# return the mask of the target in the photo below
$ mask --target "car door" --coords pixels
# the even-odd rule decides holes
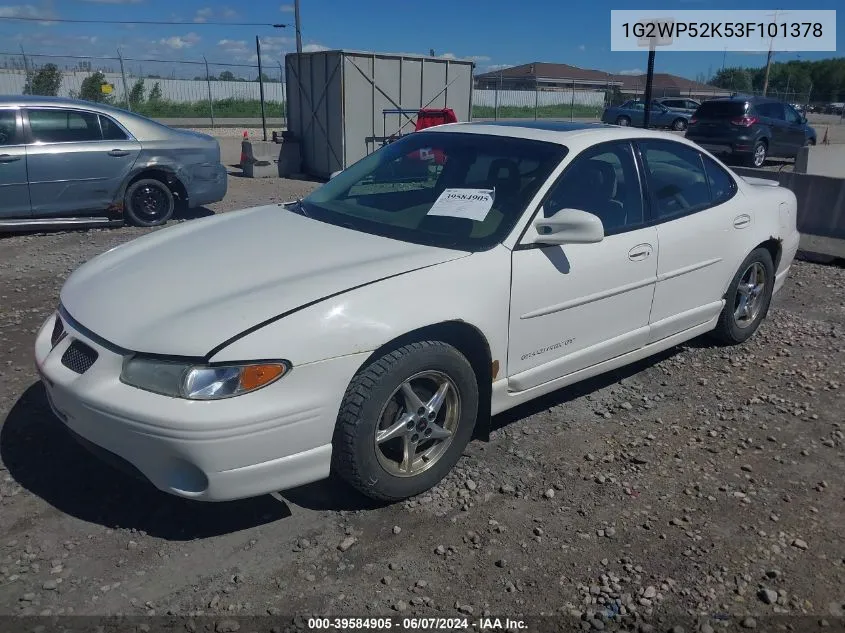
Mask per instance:
[[[31,213],[29,189],[27,177],[26,152],[25,146],[22,141],[22,123],[19,108],[0,108],[0,218],[22,218],[29,217]]]
[[[643,166],[660,249],[653,306],[650,318],[649,343],[707,322],[717,317],[721,310],[724,289],[744,254],[745,233],[754,223],[753,209],[738,192],[736,182],[718,163],[689,145],[667,140],[644,140],[637,143]]]
[[[807,140],[804,119],[791,105],[784,105],[784,109],[786,122],[785,131],[787,144],[788,144],[790,157],[797,156],[798,152],[805,144]]]
[[[778,156],[788,153],[788,138],[786,122],[783,107],[779,102],[765,102],[754,105],[755,111],[762,120],[761,122],[768,126],[771,131],[771,139],[768,151],[769,156]]]
[[[606,237],[599,243],[543,246],[532,243],[537,234],[532,221],[512,254],[512,281],[508,360],[509,388],[516,391],[525,390],[637,349],[646,342],[658,260],[656,228],[648,225],[638,171],[631,144],[626,140],[599,144],[582,152],[571,161],[544,200],[538,213],[547,217],[564,208],[574,208],[593,213],[602,219]]]
[[[26,109],[30,141],[27,147],[27,163],[33,217],[87,213],[104,210],[113,204],[142,147],[112,118],[85,110],[65,108],[32,107]]]

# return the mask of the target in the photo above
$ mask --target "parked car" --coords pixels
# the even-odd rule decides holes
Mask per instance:
[[[631,126],[642,127],[644,121],[645,107],[643,101],[629,100],[619,106],[606,107],[601,118],[601,122],[623,126]],[[686,129],[690,115],[685,112],[671,110],[667,107],[653,101],[650,113],[649,127],[658,128],[669,128],[680,131]]]
[[[761,97],[737,97],[717,98],[703,103],[691,119],[685,136],[713,153],[730,155],[738,158],[749,166],[762,167],[767,156],[795,158],[802,146],[816,144],[816,131],[807,123],[807,119],[788,104],[772,99]]]
[[[705,150],[674,134],[615,126],[544,122],[445,124],[401,137],[347,168],[301,200],[231,212],[164,229],[128,242],[85,263],[65,281],[58,309],[37,332],[34,357],[54,412],[85,445],[140,474],[164,492],[211,502],[259,495],[324,479],[332,470],[368,496],[394,501],[429,490],[454,466],[472,437],[487,435],[491,416],[586,378],[626,365],[708,332],[731,345],[749,340],[765,318],[773,295],[783,286],[798,246],[795,195],[775,181],[739,177]],[[408,183],[401,165],[437,154],[447,158]]]
[[[4,194],[0,202],[0,231],[33,227],[122,224],[126,222],[139,226],[153,226],[166,223],[179,205],[190,208],[222,200],[227,190],[227,173],[221,162],[219,143],[212,136],[165,126],[145,117],[106,105],[63,98],[2,96],[0,100],[0,186]]]
[[[701,102],[690,98],[676,97],[664,97],[653,100],[656,102],[674,111],[681,111],[693,114],[697,108],[701,105]]]

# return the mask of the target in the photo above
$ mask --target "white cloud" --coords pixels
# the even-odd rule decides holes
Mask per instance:
[[[491,58],[488,56],[481,55],[477,55],[475,56],[471,56],[467,58],[469,59],[476,62],[485,62],[490,61]]]
[[[106,4],[116,4],[114,5],[123,4],[138,4],[143,2],[145,0],[82,0],[82,1],[91,3]]]
[[[635,69],[630,69],[618,71],[619,72],[615,74],[624,75],[640,75],[645,74],[644,70],[637,68],[633,68]]]
[[[288,4],[284,4],[280,6],[280,11],[283,12],[291,13],[295,12],[295,8],[294,5]]]
[[[579,51],[584,51],[586,50],[586,46],[584,44],[580,44],[578,48]]]
[[[459,56],[451,52],[447,52],[437,56],[442,59],[453,60],[469,60],[477,62],[483,62],[490,61],[491,57],[483,55],[467,56]]]
[[[234,18],[238,16],[238,13],[234,10],[230,8],[228,8],[223,11],[223,17],[229,19],[230,19]]]
[[[490,65],[485,68],[484,72],[490,72],[504,69],[509,68],[513,65],[509,64],[493,64],[495,65]]]
[[[195,16],[193,20],[196,23],[203,23],[207,21],[211,17],[213,13],[213,9],[208,7],[197,10]]]
[[[270,53],[279,52],[289,47],[293,42],[292,38],[286,37],[271,36],[260,38],[262,51]]]
[[[448,52],[440,55],[437,57],[444,59],[452,60],[457,58],[455,54],[450,52]]]
[[[176,50],[187,48],[191,48],[201,40],[200,36],[195,33],[191,32],[181,36],[173,36],[168,38],[164,38],[158,41],[159,44],[170,48]]]
[[[0,17],[11,18],[18,18],[22,17],[29,18],[50,18],[55,16],[51,11],[47,11],[30,4],[22,5],[0,6]]]
[[[312,44],[307,44],[302,47],[303,52],[307,53],[312,52],[317,52],[330,50],[330,48],[326,46],[320,44],[314,43],[310,43]]]
[[[227,53],[238,54],[238,53],[242,54],[248,52],[247,44],[245,40],[240,40],[222,39],[216,44]]]

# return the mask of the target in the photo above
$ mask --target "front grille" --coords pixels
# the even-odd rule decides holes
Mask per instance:
[[[56,315],[54,326],[51,336],[51,344],[53,348],[61,341],[65,334],[65,331],[63,323],[60,317]]]
[[[84,374],[94,364],[98,357],[98,353],[91,347],[79,341],[73,341],[63,355],[61,360],[63,365],[75,372],[79,374]]]

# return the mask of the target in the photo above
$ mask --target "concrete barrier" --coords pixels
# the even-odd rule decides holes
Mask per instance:
[[[794,171],[797,173],[818,175],[836,178],[845,178],[845,145],[817,145],[802,148],[796,158]]]
[[[740,175],[775,180],[795,193],[798,203],[798,230],[802,234],[801,249],[808,252],[837,257],[845,258],[845,177],[835,177],[813,174],[789,172],[774,172],[751,168],[733,167],[734,171]]]

